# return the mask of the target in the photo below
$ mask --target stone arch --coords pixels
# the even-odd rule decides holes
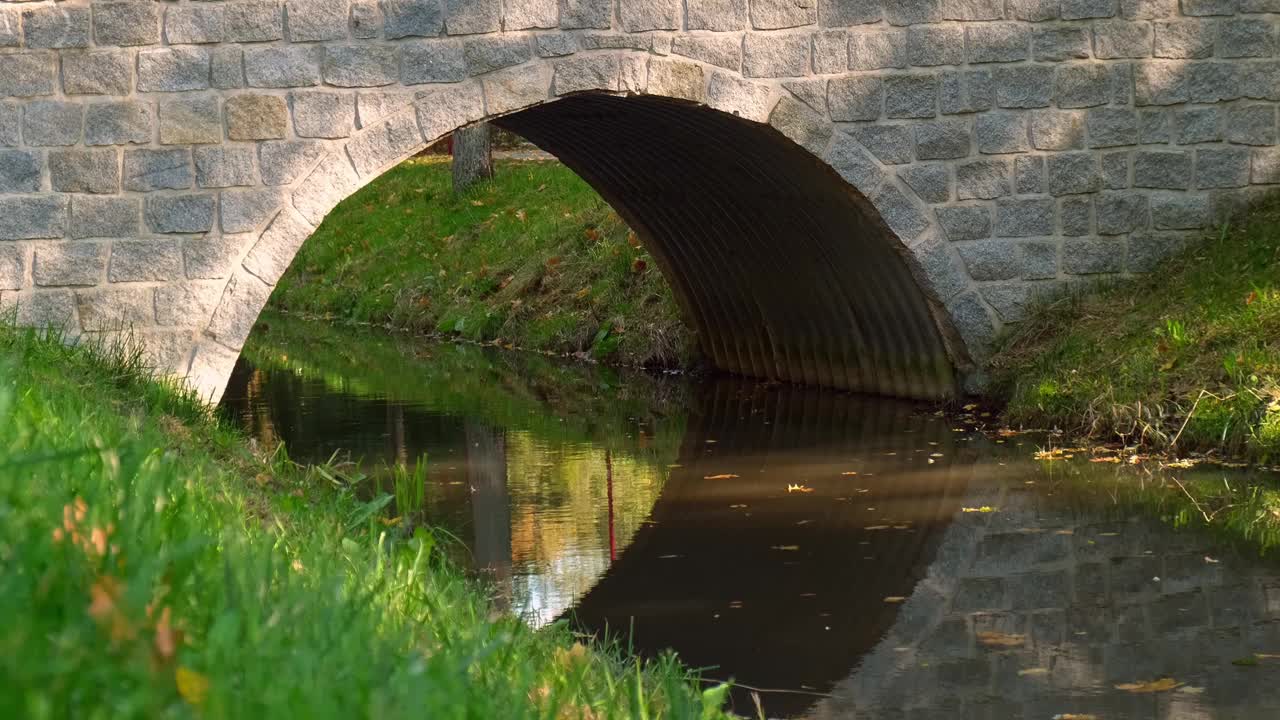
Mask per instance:
[[[836,131],[829,118],[774,85],[694,62],[655,57],[646,52],[608,51],[562,60],[537,60],[470,80],[417,92],[415,100],[311,156],[295,181],[279,189],[260,190],[248,203],[269,206],[261,197],[279,199],[278,208],[255,210],[263,223],[235,253],[235,266],[187,354],[178,349],[176,370],[205,396],[216,399],[257,316],[300,247],[334,206],[382,173],[457,129],[490,120],[530,137],[565,160],[621,211],[653,252],[715,365],[740,374],[910,397],[944,397],[955,391],[954,370],[972,367],[968,343],[981,347],[989,338],[992,323],[983,310],[977,333],[962,335],[951,321],[956,308],[946,306],[967,283],[954,252],[938,239],[932,220],[904,188],[849,136]],[[707,204],[698,230],[672,242],[674,216],[656,222],[653,204],[638,203],[615,163],[660,153],[662,142],[654,137],[641,152],[622,153],[597,161],[610,142],[603,134],[575,136],[580,141],[594,140],[593,152],[574,152],[574,138],[553,130],[561,121],[590,126],[592,112],[628,118],[632,141],[655,129],[676,133],[712,143],[717,131],[740,134],[717,148],[734,154],[733,162],[757,182],[790,164],[786,179],[808,184],[802,190],[825,195],[806,209],[827,215],[793,238],[818,244],[808,248],[775,246],[751,224],[764,216],[740,217],[733,230],[754,242],[735,249],[725,245],[730,233],[710,229],[749,210],[748,205]],[[766,294],[771,273],[807,302],[789,303]],[[749,279],[733,261],[745,248],[754,253],[746,262],[774,264],[752,268]],[[801,277],[775,274],[798,255],[802,257]],[[691,273],[738,272],[737,278],[693,277]],[[856,222],[837,243],[828,237],[848,221]],[[858,272],[858,260],[869,264],[853,282],[836,271]],[[711,251],[688,244],[710,238],[720,244]],[[699,190],[712,188],[704,172]],[[803,202],[797,189],[788,201]]]

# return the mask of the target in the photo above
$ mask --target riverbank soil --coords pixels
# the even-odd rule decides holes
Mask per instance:
[[[585,354],[619,364],[686,368],[696,361],[696,338],[685,323],[653,259],[614,211],[583,180],[555,161],[496,160],[494,180],[454,195],[448,157],[422,156],[398,166],[339,205],[308,240],[272,296],[271,305],[281,310],[563,354]]]
[[[1015,426],[1063,430],[1072,435],[1105,442],[1119,442],[1178,453],[1207,453],[1252,462],[1280,461],[1280,204],[1273,202],[1256,209],[1242,224],[1224,229],[1150,273],[1109,287],[1092,287],[1043,305],[1009,337],[992,362],[995,395],[1008,401],[1004,420]]]
[[[139,357],[127,350],[68,347],[60,339],[13,328],[0,322],[0,617],[0,717],[407,718],[720,717],[723,688],[704,693],[671,657],[646,663],[608,649],[584,646],[562,625],[535,631],[513,616],[493,613],[480,588],[446,559],[449,536],[416,525],[398,509],[410,500],[418,476],[398,479],[395,495],[379,491],[348,465],[297,466],[281,448],[247,443],[242,435],[215,421],[196,398],[149,379]]]

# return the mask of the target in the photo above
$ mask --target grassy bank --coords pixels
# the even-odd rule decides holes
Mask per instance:
[[[147,379],[127,353],[79,350],[0,325],[0,563],[0,614],[0,717],[71,717],[484,718],[720,717],[716,693],[704,697],[672,659],[643,663],[579,645],[563,626],[535,632],[511,617],[492,616],[479,589],[442,558],[441,543],[430,530],[390,516],[390,495],[369,496],[358,480],[332,468],[298,468],[280,454],[255,455],[237,434],[211,422],[199,404]],[[403,476],[395,498],[402,506],[412,502],[414,478]]]
[[[558,162],[498,160],[495,179],[454,196],[448,157],[426,156],[402,164],[340,204],[306,243],[270,301],[277,308],[346,320],[373,323],[562,353],[587,352],[598,358],[627,364],[686,365],[694,358],[694,337],[684,324],[660,272],[625,224],[587,184]]]
[[[1223,231],[1146,276],[1114,286],[1064,298],[1043,307],[1010,338],[993,363],[996,392],[1008,399],[1006,421],[1023,426],[1063,429],[1075,435],[1180,452],[1210,452],[1253,461],[1280,461],[1280,205],[1274,203],[1257,209],[1246,223]]]

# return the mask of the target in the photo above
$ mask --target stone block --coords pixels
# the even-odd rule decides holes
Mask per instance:
[[[832,120],[839,122],[874,120],[880,117],[884,100],[884,91],[882,82],[879,78],[859,76],[834,79],[827,83],[827,102]]]
[[[110,259],[108,267],[108,280],[113,283],[120,282],[167,281],[183,279],[183,263],[181,250],[177,242],[172,240],[118,240],[112,243]]]
[[[221,193],[221,229],[227,233],[255,232],[276,214],[284,204],[284,197],[278,188],[256,188],[244,190],[229,190]]]
[[[996,103],[998,107],[1019,109],[1046,107],[1050,106],[1055,86],[1054,79],[1054,67],[1046,65],[1012,65],[996,67],[992,72],[996,87]]]
[[[1010,167],[1008,161],[991,159],[967,162],[956,166],[956,179],[959,200],[982,199],[993,199],[1011,194]]]
[[[1124,189],[1130,186],[1129,176],[1130,172],[1129,153],[1125,151],[1102,154],[1101,163],[1104,187],[1108,189]]]
[[[1200,62],[1187,64],[1187,83],[1190,102],[1201,103],[1210,103],[1237,99],[1241,97],[1239,63]]]
[[[124,238],[136,236],[140,228],[141,200],[133,197],[107,197],[87,195],[77,195],[72,199],[70,207],[70,237],[75,238]]]
[[[747,0],[686,0],[686,22],[688,30],[732,31],[745,29],[747,20]]]
[[[925,283],[934,293],[939,300],[945,301],[956,296],[969,285],[970,281],[953,248],[946,243],[930,239],[913,249],[913,254],[925,279]]]
[[[826,74],[845,73],[848,68],[848,53],[849,33],[844,30],[829,30],[814,33],[812,37],[812,58],[813,70],[815,74]]]
[[[1154,33],[1154,56],[1158,58],[1179,59],[1202,59],[1212,57],[1214,53],[1215,35],[1207,23],[1197,20],[1173,20],[1153,23]]]
[[[553,78],[554,94],[563,95],[594,90],[600,90],[616,92],[620,87],[620,69],[618,57],[610,55],[592,55],[559,61],[555,64]]]
[[[158,233],[198,233],[207,232],[212,229],[216,206],[215,197],[211,194],[193,194],[189,195],[169,195],[149,197],[146,202],[145,215],[147,223],[151,230]]]
[[[969,25],[965,29],[965,42],[968,62],[973,63],[996,62],[1013,62],[1030,59],[1031,30],[1025,25],[1018,23],[985,23]]]
[[[997,333],[995,322],[990,312],[977,293],[972,291],[961,294],[947,304],[947,312],[964,341],[966,348],[972,356],[979,359],[984,358],[989,354]]]
[[[1050,194],[1057,196],[1073,194],[1090,193],[1101,190],[1102,179],[1098,169],[1098,160],[1096,154],[1089,152],[1061,153],[1050,155],[1047,159],[1048,185]]]
[[[884,77],[885,113],[888,118],[932,118],[938,115],[938,78],[931,74],[890,76]]]
[[[27,103],[24,107],[23,118],[23,136],[27,145],[38,146],[67,146],[79,143],[82,135],[82,107],[79,103],[50,100],[38,100]]]
[[[357,95],[356,103],[357,121],[358,127],[367,127],[378,120],[400,111],[413,104],[414,98],[412,93],[401,91],[386,91],[384,92],[362,92]]]
[[[349,0],[287,0],[286,5],[289,38],[291,42],[307,42],[344,39],[346,35],[349,13]]]
[[[677,30],[681,28],[684,15],[684,8],[682,0],[623,0],[619,5],[619,19],[624,32],[642,32],[658,30]],[[469,5],[470,0],[453,0]],[[454,32],[450,23],[450,32]],[[495,20],[497,14],[495,9]]]
[[[1193,173],[1191,153],[1182,151],[1178,152],[1143,150],[1135,153],[1133,170],[1135,187],[1146,188],[1178,189],[1183,190],[1189,189]]]
[[[974,130],[975,139],[979,153],[988,154],[1021,153],[1030,150],[1027,120],[1024,114],[1001,112],[993,112],[980,115],[975,119]]]
[[[55,56],[49,52],[18,52],[3,55],[5,62],[0,64],[0,97],[30,97],[54,94],[57,88],[57,68]]]
[[[128,1],[126,2],[97,2],[92,5],[94,39],[99,46],[132,46],[158,44],[160,40],[160,22],[161,6],[157,3]]]
[[[791,77],[800,77],[808,74],[809,64],[810,41],[806,35],[784,34],[747,33],[743,48],[743,75],[747,77],[764,78]]]
[[[1140,136],[1140,123],[1138,115],[1135,111],[1122,108],[1094,108],[1088,112],[1087,123],[1089,146],[1093,148],[1102,148],[1138,144]]]
[[[385,37],[390,40],[406,37],[433,37],[441,35],[444,28],[444,10],[441,0],[382,0],[381,4]]]
[[[1269,105],[1237,105],[1224,108],[1222,122],[1223,139],[1232,143],[1248,145],[1273,145],[1277,144],[1276,121],[1276,107]]]
[[[1269,18],[1244,17],[1225,19],[1219,22],[1220,48],[1219,56],[1226,58],[1269,57],[1276,55],[1276,31]],[[1274,8],[1272,12],[1280,11]]]
[[[205,236],[182,240],[182,248],[184,265],[187,279],[224,279],[230,276],[233,267],[247,241],[246,236],[225,235],[221,236]]]
[[[1056,278],[1058,274],[1059,258],[1060,253],[1057,243],[1053,241],[1029,241],[1020,243],[1019,250],[1021,254],[1023,270],[1022,279],[1027,280],[1043,280]]]
[[[971,278],[980,281],[998,281],[1016,279],[1020,273],[1020,265],[1015,245],[1005,240],[983,240],[958,245],[958,250]]]
[[[376,39],[382,34],[383,19],[381,9],[377,0],[358,0],[351,3],[350,12],[350,27],[352,36],[359,39]],[[509,29],[526,29],[512,26]]]
[[[941,120],[922,124],[915,125],[916,157],[920,160],[950,159],[964,157],[969,154],[971,139],[967,123],[961,120]]]
[[[26,250],[21,246],[7,244],[0,246],[0,290],[20,290],[25,283],[26,267]]]
[[[701,103],[705,98],[705,80],[702,67],[696,64],[661,58],[651,58],[648,65],[647,93],[658,96],[684,99]]]
[[[1057,62],[1078,59],[1088,59],[1091,55],[1091,37],[1087,27],[1069,26],[1035,27],[1033,31],[1033,58],[1039,61],[1052,61]]]
[[[119,101],[85,105],[85,145],[95,145],[149,144],[152,140],[154,122],[150,104],[136,101]]]
[[[1251,152],[1246,148],[1205,148],[1196,151],[1196,188],[1230,188],[1243,187],[1249,185]]]
[[[246,257],[243,264],[245,269],[268,285],[274,285],[287,269],[294,256],[312,231],[311,226],[293,213],[287,211],[279,213],[260,237]]]
[[[797,2],[793,0],[753,0],[750,4],[750,18],[753,28],[760,30],[769,30],[790,28],[811,25],[817,22],[817,3],[809,2]],[[636,5],[645,5],[652,1],[631,0],[629,4]],[[624,8],[628,3],[624,1]]]
[[[206,89],[210,87],[210,51],[201,47],[182,47],[139,51],[137,61],[138,66],[137,87],[138,92],[174,92]]]
[[[1062,234],[1068,237],[1078,237],[1092,234],[1092,199],[1087,196],[1075,196],[1065,198],[1059,201],[1058,211]]]
[[[143,192],[166,189],[186,189],[192,187],[193,175],[190,150],[184,148],[164,149],[153,149],[139,148],[124,150],[123,173],[125,190]]]
[[[909,64],[916,66],[960,65],[965,63],[965,29],[957,25],[925,25],[908,28],[907,33],[907,56]]]
[[[271,95],[243,94],[230,97],[223,103],[226,119],[227,137],[233,140],[259,140],[284,138],[287,132],[288,112],[284,98]]]
[[[997,202],[995,232],[996,237],[1027,237],[1054,235],[1055,219],[1054,201],[1050,199],[1020,199],[1003,199]]]
[[[1135,92],[1135,103],[1140,106],[1151,105],[1170,105],[1188,102],[1190,98],[1189,72],[1185,63],[1174,61],[1156,61],[1137,65],[1134,72]]]
[[[504,71],[485,76],[481,82],[485,101],[485,107],[490,114],[502,114],[544,102],[548,97],[551,79],[545,68],[535,66]]]
[[[1109,101],[1111,90],[1111,77],[1107,66],[1094,64],[1081,64],[1061,66],[1056,73],[1053,92],[1058,106],[1064,108],[1079,108],[1092,107],[1105,104]]]
[[[447,39],[445,40],[427,40],[406,42],[401,47],[400,80],[406,85],[459,82],[467,78],[467,73],[463,55],[462,41]]]
[[[194,148],[193,153],[197,185],[204,188],[220,188],[251,185],[255,184],[257,175],[254,167],[252,147],[217,146]]]
[[[789,97],[783,97],[776,105],[769,119],[771,125],[793,141],[815,154],[821,156],[832,135],[832,127],[825,117],[820,115],[809,106],[802,102]]]
[[[202,4],[200,5],[172,5],[166,9],[164,21],[166,41],[171,45],[219,43],[223,41],[225,28],[224,15],[224,5]]]
[[[1096,18],[1110,18],[1116,14],[1116,3],[1112,0],[1062,0],[1061,15],[1062,20],[1070,20]]]
[[[214,144],[222,142],[223,129],[217,96],[182,96],[177,98],[161,100],[159,104],[159,128],[160,144],[167,145]]]
[[[339,202],[351,194],[359,185],[359,176],[346,158],[331,153],[326,155],[292,195],[292,203],[301,215],[312,225],[318,225],[329,211]]]
[[[833,141],[827,151],[827,163],[847,182],[865,195],[877,188],[884,178],[884,172],[862,147],[846,133],[836,132]]]
[[[357,171],[363,176],[369,176],[377,173],[388,165],[402,160],[425,145],[413,111],[407,110],[387,118],[364,130],[347,144],[347,151]]]
[[[16,146],[20,144],[20,133],[22,109],[18,103],[0,102],[0,146]]]
[[[1063,271],[1068,274],[1083,275],[1121,272],[1124,268],[1124,259],[1123,248],[1116,240],[1098,239],[1068,239],[1063,242]]]
[[[1173,134],[1177,144],[1189,144],[1209,142],[1216,142],[1222,139],[1219,127],[1219,113],[1217,107],[1208,107],[1174,111],[1173,116]]]
[[[1280,149],[1269,148],[1267,149],[1256,149],[1252,151],[1251,166],[1251,183],[1256,184],[1271,184],[1280,183]]]
[[[62,78],[64,91],[71,95],[81,94],[114,95],[121,96],[130,94],[132,87],[132,60],[127,50],[95,50],[77,53],[67,53],[62,55]]]
[[[940,163],[922,163],[910,166],[900,171],[899,176],[916,194],[921,199],[928,203],[944,203],[950,201],[952,196],[952,189],[951,172],[947,165]]]
[[[317,91],[293,92],[290,97],[295,134],[301,137],[324,138],[334,139],[346,137],[352,134],[355,128],[355,95],[351,93],[341,93]]]
[[[1153,227],[1158,230],[1185,230],[1205,228],[1211,224],[1212,216],[1208,197],[1183,194],[1155,194],[1150,197],[1150,208]]]
[[[228,42],[261,42],[283,39],[283,18],[282,5],[276,0],[244,0],[240,2],[226,3],[224,15],[224,40]]]
[[[463,46],[463,61],[468,75],[478,75],[526,63],[533,58],[533,49],[529,37],[522,35],[506,36],[482,37],[466,40]]]
[[[0,193],[17,193],[36,192],[40,189],[42,166],[42,157],[37,151],[6,149],[0,151]]]
[[[92,286],[100,284],[103,278],[106,261],[106,246],[98,243],[78,242],[40,245],[35,249],[32,274],[35,285],[40,287],[61,286]]]
[[[706,63],[731,70],[739,70],[742,62],[742,42],[740,37],[719,35],[707,36],[695,36],[677,35],[673,41],[673,53]]]
[[[922,235],[929,226],[928,218],[923,207],[916,200],[909,196],[892,183],[885,183],[869,198],[885,222],[901,241],[908,243]]]
[[[244,50],[244,63],[247,86],[258,88],[283,88],[306,87],[321,84],[321,53],[327,58],[332,54],[344,50],[339,47],[322,48],[309,45],[248,47]],[[394,57],[394,48],[381,46],[370,46],[369,51]],[[392,71],[390,82],[394,81],[397,72]]]
[[[1028,309],[1033,299],[1033,286],[1018,283],[985,284],[981,289],[981,294],[984,300],[995,310],[1001,321],[1008,323],[1020,322],[1026,318]],[[997,609],[1002,606],[975,608],[976,609]]]
[[[185,326],[197,319],[200,323],[210,316],[222,292],[222,286],[217,283],[199,282],[170,283],[155,289],[156,324],[163,326]]]
[[[51,150],[48,154],[48,161],[51,185],[56,192],[106,194],[118,193],[120,189],[120,170],[117,151],[113,149],[79,149]]]
[[[40,238],[58,238],[67,234],[67,208],[70,203],[65,195],[28,195],[24,196],[0,196],[0,240],[40,240]]]
[[[1046,192],[1045,171],[1045,162],[1043,156],[1022,156],[1015,158],[1014,169],[1014,193],[1019,194],[1039,194]]]
[[[977,240],[991,237],[993,227],[990,209],[985,205],[970,205],[966,206],[940,207],[935,210],[941,228],[947,239],[953,241],[962,241]]]
[[[906,67],[908,62],[906,35],[905,31],[864,32],[850,33],[849,44],[849,69],[859,71]]]
[[[892,165],[910,163],[914,156],[915,136],[911,127],[906,125],[864,125],[849,130],[849,134],[853,137],[883,163]],[[931,143],[935,133],[928,133]]]
[[[394,84],[399,80],[401,71],[397,47],[393,45],[364,45],[334,46],[324,47],[323,77],[327,84],[342,87],[376,87]]]
[[[520,30],[555,28],[558,24],[559,9],[557,0],[524,0],[522,3],[503,3],[503,26],[507,31]]]
[[[59,4],[22,10],[22,20],[25,46],[34,49],[51,49],[84,48],[90,46],[91,9],[86,6],[70,6]]]
[[[87,332],[108,332],[131,333],[137,329],[152,326],[154,322],[154,291],[149,288],[118,288],[114,289],[75,292],[75,302],[81,328]]]
[[[242,347],[267,300],[272,288],[247,272],[237,272],[227,284],[210,320],[209,324],[204,331],[205,335],[228,348],[238,349]]]
[[[971,113],[989,110],[994,107],[995,87],[991,73],[985,70],[960,72],[943,72],[940,77],[939,94],[939,105],[941,113],[945,115],[950,114]]]

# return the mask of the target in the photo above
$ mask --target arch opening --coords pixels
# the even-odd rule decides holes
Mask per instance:
[[[719,369],[747,376],[905,397],[936,398],[952,395],[956,382],[952,359],[940,325],[945,315],[912,274],[908,250],[884,223],[871,203],[822,161],[772,128],[698,105],[660,97],[579,94],[536,106],[493,120],[499,127],[519,134],[559,158],[595,188],[631,226],[653,254],[699,338],[705,356]]]

